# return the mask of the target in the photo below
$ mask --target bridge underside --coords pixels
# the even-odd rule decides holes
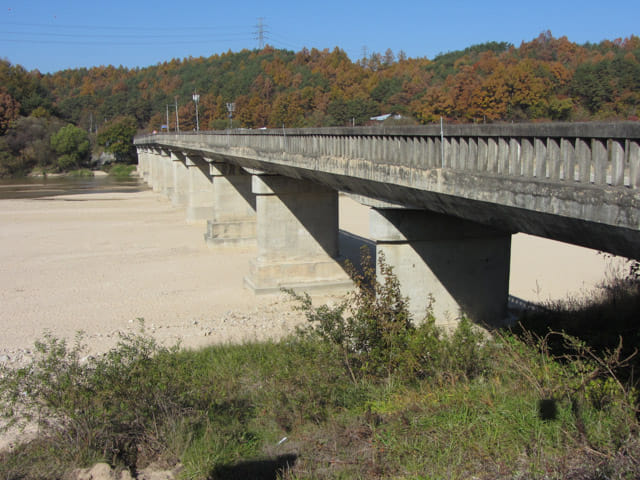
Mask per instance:
[[[490,326],[505,320],[508,294],[511,234],[521,232],[600,250],[640,260],[640,202],[634,190],[597,188],[584,184],[536,181],[529,179],[438,168],[424,168],[332,156],[314,157],[233,147],[199,147],[179,139],[169,143],[139,146],[140,173],[155,190],[168,196],[174,205],[186,206],[188,220],[207,223],[206,241],[214,248],[242,245],[256,247],[256,256],[248,270],[244,284],[256,293],[277,291],[281,288],[343,290],[350,285],[338,246],[337,192],[351,193],[370,206],[370,233],[377,247],[401,282],[403,294],[409,297],[415,319],[421,319],[430,307],[440,323],[453,324],[464,314],[476,322]]]
[[[548,191],[541,190],[538,182],[534,187],[530,181],[483,175],[473,175],[465,172],[445,171],[438,169],[420,172],[422,185],[428,185],[431,190],[414,188],[402,184],[382,182],[372,179],[304,168],[263,160],[208,153],[211,157],[240,166],[293,178],[309,180],[336,190],[396,204],[399,208],[422,209],[480,223],[507,233],[525,233],[603,251],[628,258],[640,259],[640,230],[625,227],[630,224],[640,226],[640,203],[633,192],[618,191],[614,193],[594,187],[581,187],[548,185]],[[613,223],[604,223],[597,221],[598,216],[613,219]]]
[[[192,152],[176,155],[160,150],[140,152],[140,173],[153,188],[169,197],[174,205],[187,207],[188,221],[195,221],[195,211],[199,214],[199,221],[207,224],[206,240],[211,247],[252,246],[256,248],[256,257],[250,262],[244,285],[256,293],[279,292],[281,288],[292,288],[300,291],[343,292],[352,287],[339,250],[338,190],[317,179],[280,175],[276,170],[267,171],[217,156],[202,157]],[[379,255],[383,255],[401,282],[403,294],[409,296],[413,318],[422,320],[430,307],[440,324],[455,324],[462,314],[481,324],[494,325],[502,323],[506,316],[509,276],[510,233],[465,220],[420,209],[398,208],[385,204],[371,209],[370,222],[371,234]],[[209,170],[202,166],[202,161],[208,162]],[[174,164],[183,161],[184,167]]]

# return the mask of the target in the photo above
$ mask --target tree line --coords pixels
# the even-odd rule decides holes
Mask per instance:
[[[196,58],[175,59],[142,69],[108,66],[74,69],[45,74],[0,60],[0,175],[24,173],[36,168],[64,170],[88,164],[91,151],[102,150],[114,153],[119,161],[131,160],[136,156],[129,140],[137,130],[159,131],[164,127],[175,131],[177,117],[181,131],[196,129],[196,107],[191,94],[199,93],[199,122],[201,129],[225,129],[230,125],[227,103],[236,104],[231,126],[247,128],[316,127],[367,124],[372,116],[390,113],[397,114],[387,121],[420,124],[436,122],[442,117],[449,123],[532,121],[638,120],[640,100],[640,36],[579,45],[546,32],[518,47],[505,42],[490,42],[428,58],[409,58],[402,52],[373,53],[354,62],[339,47],[332,50],[304,49],[298,52],[276,49],[246,50]],[[54,133],[67,137],[64,142],[52,140]],[[86,135],[71,130],[70,124]]]

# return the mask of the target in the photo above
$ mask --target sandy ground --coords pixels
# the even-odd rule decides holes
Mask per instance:
[[[150,191],[135,193],[116,193],[61,196],[29,200],[1,200],[0,211],[0,357],[17,357],[47,330],[56,336],[72,338],[79,329],[86,333],[86,340],[91,351],[101,351],[114,344],[119,334],[139,330],[139,318],[144,319],[146,331],[167,345],[180,341],[187,347],[195,347],[215,341],[235,341],[279,334],[290,329],[295,317],[286,299],[280,296],[256,297],[241,287],[251,254],[248,250],[216,251],[208,249],[203,239],[204,226],[185,224],[183,212]]]
[[[146,331],[168,345],[180,341],[185,347],[196,347],[212,343],[281,336],[302,320],[299,312],[293,311],[291,301],[283,295],[255,296],[241,286],[253,252],[249,250],[209,249],[203,239],[204,225],[186,225],[183,210],[171,206],[169,201],[150,191],[133,193],[109,193],[55,196],[36,199],[0,200],[0,360],[9,363],[29,356],[34,341],[48,331],[56,336],[71,338],[81,329],[91,352],[102,351],[113,345],[120,334],[139,330],[138,318],[144,319]],[[602,281],[612,269],[606,258],[594,251],[524,235],[515,235],[512,245],[511,294],[528,301],[541,301],[580,294]],[[340,197],[341,228],[360,236],[368,235],[368,210],[346,197]]]

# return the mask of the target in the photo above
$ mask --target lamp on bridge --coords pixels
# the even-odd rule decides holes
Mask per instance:
[[[226,103],[226,106],[229,114],[230,124],[230,130],[232,127],[232,123],[233,113],[235,110],[235,103]]]
[[[194,91],[192,98],[195,103],[196,111],[196,131],[199,131],[199,124],[198,105],[200,95],[198,94]]]

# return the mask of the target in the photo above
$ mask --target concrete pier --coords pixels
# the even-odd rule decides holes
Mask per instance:
[[[411,311],[416,321],[422,320],[431,302],[437,323],[445,325],[455,325],[461,316],[465,315],[478,324],[494,326],[506,318],[509,281],[510,249],[511,235],[490,228],[477,223],[422,210],[382,208],[370,208],[370,228],[372,237],[376,240],[378,255],[383,254],[400,282],[402,294],[409,298]],[[380,265],[376,265],[378,274]]]
[[[206,242],[211,246],[256,246],[256,201],[251,189],[251,175],[241,168],[232,164],[210,161],[209,170],[213,186],[213,199],[210,219],[207,223],[207,231],[205,235]]]
[[[170,174],[173,181],[173,187],[169,195],[173,206],[179,207],[183,207],[187,205],[189,189],[189,181],[186,163],[186,157],[184,153],[177,151],[171,151],[172,169],[172,174]]]
[[[338,249],[338,192],[311,182],[275,175],[255,175],[252,181],[252,190],[256,197],[257,225],[257,257],[251,262],[249,273],[244,284],[257,293],[277,292],[282,287],[303,290],[342,290],[351,286],[351,280],[341,266]]]
[[[137,174],[144,182],[149,182],[149,171],[151,163],[151,149],[147,148],[143,148],[138,151],[138,159]]]
[[[168,151],[160,148],[155,150],[155,165],[153,169],[153,191],[165,195],[166,193],[165,185],[166,181],[166,174],[167,164],[170,160]]]
[[[154,192],[158,192],[159,174],[161,164],[160,153],[159,149],[155,148],[150,148],[148,153],[149,157],[149,174],[147,182]]]
[[[187,155],[185,161],[188,178],[188,191],[186,211],[186,218],[188,223],[205,223],[213,216],[214,196],[213,184],[210,173],[209,165],[201,156],[193,155]]]
[[[170,198],[172,197],[174,185],[173,176],[173,162],[170,150],[162,150],[161,155],[161,168],[159,186],[159,192],[163,194],[165,197]]]

